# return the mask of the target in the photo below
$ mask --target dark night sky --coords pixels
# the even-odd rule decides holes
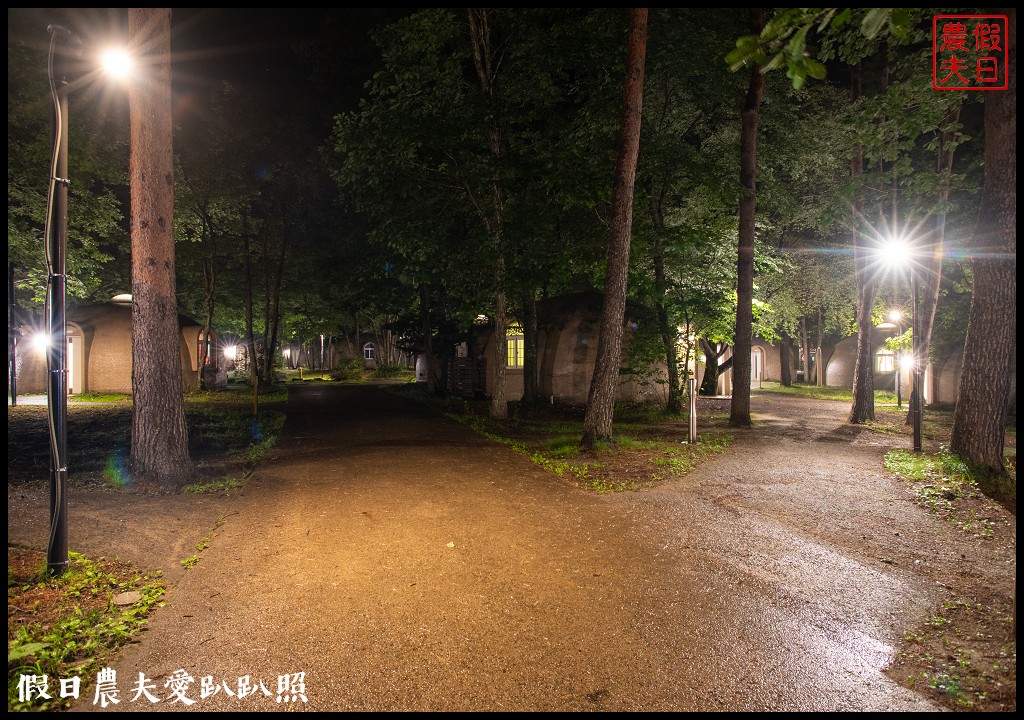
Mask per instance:
[[[319,9],[307,8],[281,9],[172,8],[172,33],[173,75],[176,91],[188,92],[214,88],[227,79],[240,85],[268,88],[281,103],[319,104],[333,110],[355,108],[364,83],[371,77],[380,59],[369,33],[374,26],[392,21],[412,11],[408,9],[384,8]],[[49,41],[48,24],[63,24],[80,36],[87,45],[127,38],[127,8],[8,8],[9,42],[25,42],[43,49]],[[311,65],[293,51],[296,44],[318,41],[327,51],[328,63],[318,62],[318,85],[311,83]]]

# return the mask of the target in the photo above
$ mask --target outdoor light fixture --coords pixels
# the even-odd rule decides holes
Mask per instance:
[[[225,357],[229,360],[235,360],[237,351],[237,346],[232,345],[224,347],[224,353]]]
[[[46,353],[50,347],[50,338],[48,334],[41,332],[32,335],[30,339],[30,344],[35,350],[41,354]]]
[[[45,259],[47,271],[46,305],[47,337],[50,341],[47,351],[47,398],[50,444],[50,534],[47,551],[47,571],[53,575],[61,575],[68,567],[67,502],[66,494],[67,474],[67,397],[68,383],[65,309],[67,276],[66,265],[68,190],[70,183],[68,172],[68,107],[70,60],[82,50],[80,40],[67,28],[51,24],[47,29],[51,36],[48,57],[48,76],[53,106],[52,115],[54,138],[49,177],[45,225]]]
[[[105,73],[111,77],[118,79],[124,79],[130,76],[134,66],[133,59],[129,53],[125,50],[120,48],[109,48],[100,55],[100,63]]]
[[[911,317],[912,337],[911,368],[913,380],[913,389],[911,397],[911,417],[913,428],[913,452],[922,452],[922,419],[923,397],[921,350],[919,346],[918,275],[914,257],[914,249],[904,237],[891,238],[880,244],[878,251],[881,260],[891,266],[909,270],[911,285]]]
[[[902,370],[905,361],[904,354],[898,352],[896,359],[896,383],[897,405],[898,409],[902,409],[901,380]],[[899,310],[894,310],[889,315],[890,321],[895,324],[897,338],[902,334],[902,314]]]

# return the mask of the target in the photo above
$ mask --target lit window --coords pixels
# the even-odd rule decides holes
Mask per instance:
[[[368,343],[363,347],[364,359],[366,361],[373,361],[375,358],[375,349],[373,343]]]
[[[522,327],[518,324],[510,324],[506,330],[506,367],[522,368],[524,364],[524,340]]]
[[[886,349],[882,349],[877,352],[876,357],[876,372],[883,373],[891,373],[895,371],[895,353]]]

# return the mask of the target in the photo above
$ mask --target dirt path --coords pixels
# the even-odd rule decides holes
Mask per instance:
[[[759,430],[739,433],[731,451],[686,477],[650,490],[599,497],[568,486],[523,457],[377,388],[324,386],[295,388],[283,439],[227,511],[217,534],[195,567],[182,574],[139,642],[125,649],[115,663],[122,702],[107,710],[181,710],[166,684],[179,669],[196,680],[187,693],[193,710],[276,709],[281,676],[304,672],[305,710],[685,710],[934,710],[938,707],[882,675],[897,639],[935,604],[952,572],[969,572],[973,552],[952,527],[914,505],[901,487],[881,474],[878,436],[846,426],[834,403],[759,397],[755,402]],[[161,702],[131,701],[140,671],[146,675]],[[267,688],[244,700],[228,695],[245,675]],[[211,677],[219,691],[201,699],[203,676]],[[1015,553],[991,571],[1015,570]],[[88,697],[76,709],[98,709]]]

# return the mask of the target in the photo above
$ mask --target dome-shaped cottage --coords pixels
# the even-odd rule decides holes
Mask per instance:
[[[111,302],[67,308],[66,315],[68,348],[67,359],[69,394],[89,392],[110,393],[132,393],[132,308],[130,295],[118,295]],[[29,340],[32,333],[42,329],[45,322],[22,326],[22,339],[18,342],[17,361],[17,392],[27,394],[47,392],[45,348]],[[191,318],[179,316],[180,339],[179,352],[181,357],[183,390],[188,391],[198,388],[198,373],[201,350],[202,325]],[[207,355],[208,378],[218,378],[224,374],[217,347],[216,336],[211,333]]]

